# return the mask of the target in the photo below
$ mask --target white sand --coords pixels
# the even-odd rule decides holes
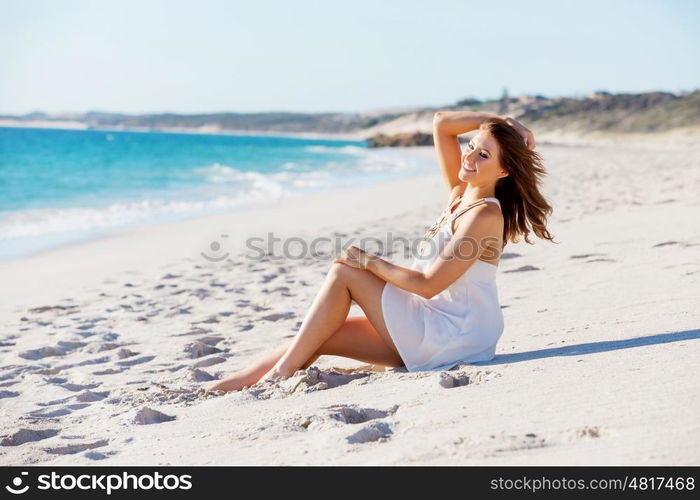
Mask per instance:
[[[330,236],[386,238],[386,232],[418,238],[444,205],[447,193],[437,170],[433,176],[279,202],[267,209],[124,231],[103,239],[47,252],[35,257],[0,265],[0,464],[698,464],[700,460],[700,348],[700,146],[607,143],[593,146],[544,144],[539,148],[550,172],[544,191],[556,208],[549,228],[561,244],[508,245],[497,275],[506,324],[494,361],[461,366],[450,372],[375,371],[357,361],[328,357],[277,388],[266,385],[218,397],[202,394],[209,382],[243,366],[296,331],[330,264],[330,259],[248,259],[241,253],[246,236]],[[218,240],[231,259],[211,264],[199,254]],[[361,368],[354,373],[332,372],[331,367]],[[421,148],[415,154],[432,155],[432,148]],[[444,388],[448,376],[460,386]]]

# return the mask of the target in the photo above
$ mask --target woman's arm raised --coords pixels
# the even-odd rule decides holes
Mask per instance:
[[[461,182],[458,177],[458,173],[461,166],[461,149],[457,136],[464,133],[478,129],[482,122],[491,117],[501,117],[498,115],[486,112],[462,111],[439,111],[434,114],[433,123],[433,135],[436,154],[443,177],[450,191]]]

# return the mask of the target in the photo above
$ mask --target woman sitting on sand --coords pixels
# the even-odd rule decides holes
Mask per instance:
[[[492,360],[504,325],[495,280],[499,258],[507,242],[518,242],[521,235],[529,243],[530,231],[540,238],[552,241],[545,222],[553,210],[538,189],[545,172],[541,156],[535,152],[534,134],[515,119],[482,112],[437,112],[434,117],[433,132],[436,152],[442,174],[449,190],[449,199],[440,219],[428,230],[419,255],[415,257],[411,268],[400,267],[353,246],[334,261],[296,336],[250,365],[213,385],[209,390],[234,391],[261,381],[283,379],[311,365],[321,355],[341,356],[388,367],[405,366],[408,371],[445,369],[458,363]],[[477,129],[478,133],[462,153],[457,136]],[[361,307],[367,317],[348,317],[353,300]]]

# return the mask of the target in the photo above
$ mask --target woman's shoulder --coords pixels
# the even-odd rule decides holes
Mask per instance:
[[[471,212],[473,218],[478,218],[483,223],[496,227],[501,226],[505,222],[500,208],[497,204],[489,202],[484,202],[472,207],[467,213]]]
[[[467,218],[465,215],[469,214],[469,218],[479,227],[478,231],[487,233],[500,239],[502,234],[503,228],[505,222],[500,208],[497,204],[489,202],[485,202],[471,208],[467,211],[454,218],[453,222],[453,234],[457,234],[461,225]],[[468,223],[466,227],[470,227]]]

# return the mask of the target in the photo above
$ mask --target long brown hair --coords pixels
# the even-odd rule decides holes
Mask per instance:
[[[498,143],[500,150],[500,163],[509,175],[501,178],[496,182],[495,194],[500,203],[504,218],[503,247],[509,242],[517,243],[522,235],[527,243],[534,244],[529,238],[531,230],[538,237],[555,243],[546,226],[547,217],[552,214],[553,208],[540,192],[540,185],[546,173],[541,155],[527,147],[521,135],[503,119],[494,117],[486,120],[480,125],[480,131],[491,134]]]

